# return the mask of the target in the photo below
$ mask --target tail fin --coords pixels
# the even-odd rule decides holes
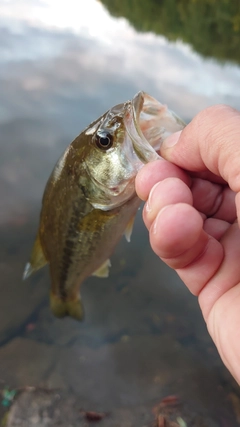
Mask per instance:
[[[27,279],[31,274],[41,268],[48,263],[44,255],[39,237],[38,234],[34,243],[30,259],[30,262],[27,263],[24,270],[23,276],[23,280]]]
[[[56,295],[52,293],[51,292],[50,299],[50,303],[51,309],[54,315],[61,318],[67,316],[69,316],[75,319],[80,321],[83,320],[84,314],[83,306],[81,300],[80,295],[78,295],[76,299],[66,300],[60,298]]]

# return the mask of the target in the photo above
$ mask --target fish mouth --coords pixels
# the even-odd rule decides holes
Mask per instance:
[[[146,163],[162,158],[158,154],[163,141],[173,133],[183,129],[186,125],[178,116],[165,105],[161,103],[145,92],[141,91],[136,94],[130,104],[128,112],[125,116],[124,119],[126,130],[132,142],[134,150],[141,162]]]
[[[140,161],[144,164],[156,160],[161,159],[154,148],[145,137],[141,129],[140,124],[140,115],[143,110],[145,99],[146,93],[140,90],[134,97],[127,112],[124,117],[124,122],[126,130],[132,142],[134,150],[138,157]]]

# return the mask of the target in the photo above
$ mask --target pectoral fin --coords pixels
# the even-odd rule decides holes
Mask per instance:
[[[109,276],[109,267],[111,267],[111,263],[109,259],[108,259],[93,273],[92,274],[93,276],[102,277],[100,278],[105,278]]]
[[[44,255],[41,244],[39,238],[39,236],[37,236],[36,240],[35,240],[30,259],[30,262],[27,263],[24,270],[23,276],[23,280],[27,279],[31,274],[41,268],[48,263]]]
[[[135,217],[136,216],[132,217],[127,225],[127,226],[124,233],[125,237],[128,242],[130,242],[131,238],[131,236],[133,228]]]

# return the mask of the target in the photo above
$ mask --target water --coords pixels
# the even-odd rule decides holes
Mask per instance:
[[[176,394],[188,406],[184,416],[194,425],[219,426],[237,425],[236,407],[232,402],[240,396],[236,385],[224,367],[207,332],[196,299],[190,295],[173,271],[164,266],[150,249],[148,237],[139,212],[135,225],[131,245],[122,240],[113,255],[111,273],[108,279],[89,278],[82,288],[86,317],[82,324],[69,319],[59,320],[54,318],[50,312],[48,303],[49,277],[47,268],[22,284],[21,278],[36,233],[42,193],[49,174],[64,149],[85,126],[115,104],[131,98],[138,90],[145,90],[175,111],[184,121],[189,121],[199,110],[216,103],[227,103],[240,110],[240,67],[232,63],[221,64],[212,58],[204,58],[183,42],[169,42],[164,36],[137,32],[125,18],[112,18],[102,4],[94,0],[61,3],[54,1],[0,0],[0,187],[1,295],[0,326],[0,379],[2,387],[19,388],[27,385],[61,390],[66,396],[73,395],[81,402],[81,406],[93,410],[115,411],[128,410],[126,418],[132,414],[134,426],[140,411],[151,414],[152,407],[168,394]],[[129,425],[122,414],[121,425]]]

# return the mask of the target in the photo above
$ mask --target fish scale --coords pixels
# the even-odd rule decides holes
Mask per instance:
[[[73,239],[75,238],[77,225],[78,225],[78,217],[75,213],[72,217],[68,231],[66,241],[65,240],[65,245],[63,248],[63,252],[61,264],[60,268],[59,289],[59,293],[61,298],[64,300],[67,298],[67,290],[65,286],[66,280],[68,276],[68,271],[70,267],[72,262],[72,258],[74,254],[75,247],[76,245]]]
[[[84,312],[79,290],[81,284],[90,274],[106,278],[110,264],[109,258],[119,240],[124,233],[129,242],[134,218],[141,203],[135,192],[135,178],[137,173],[145,163],[161,158],[156,152],[164,138],[171,133],[182,129],[185,125],[174,113],[144,92],[139,92],[132,100],[115,106],[89,125],[68,147],[57,163],[48,181],[43,196],[39,228],[30,259],[24,270],[24,279],[49,262],[51,281],[50,304],[53,313],[59,317],[70,316],[81,321]]]

